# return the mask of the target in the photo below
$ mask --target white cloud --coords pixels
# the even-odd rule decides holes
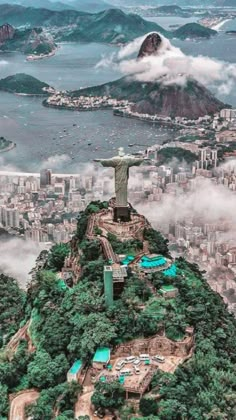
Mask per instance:
[[[236,225],[236,215],[235,211],[236,205],[236,195],[231,193],[232,191],[221,185],[217,185],[205,178],[199,177],[196,180],[195,188],[191,191],[182,195],[175,196],[177,195],[164,194],[162,200],[159,202],[140,203],[136,207],[138,211],[146,216],[154,226],[161,226],[162,224],[180,221],[184,222],[186,219],[199,217],[204,220],[205,223],[214,223],[221,220],[225,220],[232,221]]]
[[[35,265],[35,261],[41,250],[40,246],[34,242],[30,241],[25,241],[19,238],[12,239],[1,239],[0,244],[0,271],[7,275],[11,276],[17,280],[22,288],[25,288],[29,280],[29,273],[34,266]]]
[[[0,67],[1,67],[5,66],[9,64],[9,62],[5,60],[0,60]]]
[[[46,168],[55,169],[57,172],[65,167],[65,164],[70,163],[71,159],[68,155],[64,154],[60,155],[51,156],[47,159],[41,163],[40,168],[44,169]]]

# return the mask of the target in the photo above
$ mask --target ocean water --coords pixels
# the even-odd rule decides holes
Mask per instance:
[[[162,129],[158,126],[135,120],[114,117],[111,111],[77,112],[44,108],[41,104],[41,98],[23,97],[0,92],[0,134],[17,143],[17,147],[8,153],[0,154],[1,168],[15,168],[26,171],[38,171],[41,167],[46,165],[59,172],[73,172],[77,170],[80,162],[89,162],[96,157],[108,157],[114,155],[116,147],[123,146],[128,150],[137,151],[149,145],[160,143],[164,140],[173,138],[175,132]],[[103,58],[117,52],[117,47],[99,44],[62,44],[55,57],[48,59],[32,62],[27,62],[24,56],[18,53],[0,54],[0,78],[13,74],[21,72],[27,73],[60,89],[77,89],[81,87],[98,84],[117,79],[121,74],[109,66],[105,68],[96,69],[96,64]],[[221,33],[215,38],[198,42],[174,40],[174,44],[182,49],[186,54],[205,55],[218,59],[236,63],[235,38]],[[229,95],[219,96],[223,100],[236,106],[236,89],[232,89]],[[127,148],[130,143],[137,145],[131,149]]]
[[[46,108],[41,105],[42,99],[31,97],[16,96],[8,93],[0,92],[0,134],[13,141],[17,144],[16,148],[5,154],[0,154],[0,162],[3,161],[1,166],[5,168],[15,168],[26,171],[37,171],[43,166],[47,165],[58,171],[72,173],[78,169],[78,164],[82,162],[89,162],[96,157],[108,157],[113,155],[118,147],[123,146],[128,150],[137,151],[142,150],[146,146],[161,142],[173,136],[173,132],[162,129],[155,125],[133,120],[113,116],[112,111],[76,112]],[[104,57],[110,56],[118,48],[100,44],[62,44],[55,57],[39,61],[27,62],[22,54],[16,53],[0,55],[0,78],[20,72],[29,74],[57,88],[70,90],[82,87],[104,83],[118,78],[122,75],[113,69],[105,68],[95,69],[96,64]],[[127,148],[129,144],[137,144],[131,149]]]

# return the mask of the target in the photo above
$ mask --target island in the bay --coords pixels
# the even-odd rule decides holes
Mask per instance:
[[[147,219],[136,211],[128,201],[128,183],[130,167],[142,164],[142,160],[126,154],[123,149],[119,149],[118,155],[110,159],[100,159],[102,166],[114,168],[115,196],[107,202],[93,201],[79,214],[76,234],[68,244],[56,244],[48,251],[41,252],[26,291],[21,290],[15,280],[5,275],[0,275],[1,296],[0,305],[0,411],[1,419],[31,418],[49,420],[53,418],[67,420],[98,417],[129,419],[194,419],[213,418],[235,418],[235,390],[236,320],[228,311],[222,298],[212,290],[196,264],[192,264],[181,258],[173,259],[168,248],[168,243],[159,232],[154,230]]]
[[[0,153],[9,151],[16,147],[16,143],[15,143],[11,141],[6,139],[5,137],[1,136],[0,137]]]

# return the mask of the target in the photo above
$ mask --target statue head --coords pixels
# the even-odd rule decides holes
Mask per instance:
[[[120,157],[124,157],[125,156],[124,149],[125,148],[122,147],[118,148],[118,154]]]

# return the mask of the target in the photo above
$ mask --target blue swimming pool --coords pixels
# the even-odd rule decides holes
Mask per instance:
[[[165,265],[167,261],[163,256],[157,256],[153,257],[143,256],[140,261],[140,263],[139,263],[141,268],[149,269],[156,268],[160,267]]]
[[[165,276],[174,277],[175,277],[177,273],[177,269],[175,264],[174,264],[166,270],[163,271],[163,273]]]

